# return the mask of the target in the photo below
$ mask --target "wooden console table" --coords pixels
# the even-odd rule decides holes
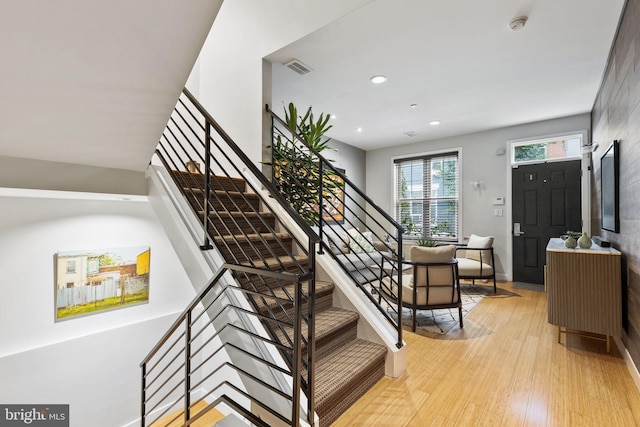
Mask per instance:
[[[603,248],[594,244],[590,249],[568,249],[561,238],[551,238],[546,249],[547,264],[546,283],[548,310],[548,323],[558,326],[558,343],[562,333],[576,333],[569,330],[606,335],[607,351],[610,352],[610,336],[622,336],[621,264],[621,253],[614,248]],[[591,338],[602,339],[588,335],[583,335]]]

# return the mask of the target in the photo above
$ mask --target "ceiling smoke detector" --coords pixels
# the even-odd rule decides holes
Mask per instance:
[[[312,71],[312,69],[300,61],[296,59],[294,59],[284,64],[283,65],[301,75],[304,75]]]
[[[517,31],[524,27],[527,21],[528,17],[526,16],[519,16],[515,18],[509,23],[509,28],[513,31]]]

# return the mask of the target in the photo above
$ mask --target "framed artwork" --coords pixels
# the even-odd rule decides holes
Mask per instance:
[[[57,321],[140,304],[147,303],[149,299],[150,246],[138,246],[136,247],[109,248],[103,249],[62,251],[54,254],[55,284],[55,320]]]
[[[601,205],[602,229],[618,233],[620,230],[619,207],[619,141],[615,140],[600,159],[601,187]]]
[[[324,200],[322,214],[322,220],[329,223],[344,223],[344,206],[345,198],[344,189],[345,185],[344,180],[340,175],[327,173],[327,179],[335,183],[335,188],[333,188],[328,196]],[[335,168],[344,175],[345,169]]]

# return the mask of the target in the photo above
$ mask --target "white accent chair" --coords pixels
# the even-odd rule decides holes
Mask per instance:
[[[493,282],[494,293],[497,292],[495,272],[495,263],[493,247],[492,247],[494,239],[492,236],[484,237],[471,234],[466,245],[458,245],[456,249],[456,254],[455,256],[458,261],[458,267],[460,279],[472,280],[472,282],[475,286],[475,280],[488,280]]]
[[[405,261],[403,265],[411,265],[411,274],[402,274],[402,300],[403,306],[412,309],[412,331],[416,331],[416,310],[429,310],[449,308],[458,308],[460,328],[463,328],[462,307],[460,295],[460,288],[458,272],[458,262],[454,257],[456,248],[453,244],[448,246],[428,247],[415,246],[411,248],[410,255],[411,261]],[[398,275],[392,275],[383,278],[380,284],[380,290],[384,295],[387,301],[397,303],[399,299],[398,294]]]

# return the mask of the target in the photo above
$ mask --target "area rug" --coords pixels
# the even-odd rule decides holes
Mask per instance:
[[[544,292],[544,285],[540,284],[536,284],[524,282],[515,282],[513,286],[514,289],[519,289],[533,291],[540,292]]]
[[[424,331],[436,334],[445,334],[451,330],[454,326],[458,326],[459,321],[458,314],[458,308],[452,309],[426,310],[418,310],[416,318],[417,320],[417,331]],[[481,299],[490,293],[493,294],[492,287],[483,286],[461,285],[461,292],[463,319],[476,305]],[[412,309],[403,308],[402,321],[403,325],[412,328]]]

